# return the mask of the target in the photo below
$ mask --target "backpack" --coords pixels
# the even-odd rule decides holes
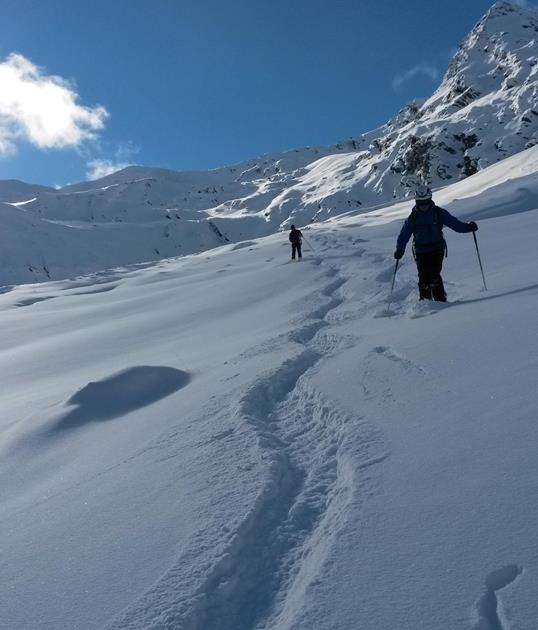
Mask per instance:
[[[289,241],[293,244],[301,244],[302,234],[300,230],[295,229],[290,231],[289,237]]]
[[[448,254],[448,248],[442,232],[444,224],[443,225],[441,210],[435,203],[433,206],[433,220],[431,225],[438,227],[439,235],[438,241],[432,241],[432,243],[436,242],[443,243],[445,258]],[[416,259],[416,250],[415,245],[418,228],[422,227],[417,225],[417,218],[419,211],[415,205],[412,211],[410,217],[413,224],[414,243],[413,244],[413,254]],[[418,245],[427,245],[427,243],[421,243],[419,241]]]
[[[441,224],[441,230],[443,226],[440,209],[437,205],[433,205],[433,225]],[[414,229],[416,229],[416,218],[419,211],[416,206],[412,208],[411,216],[414,225]]]

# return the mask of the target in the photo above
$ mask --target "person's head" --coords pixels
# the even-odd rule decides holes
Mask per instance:
[[[416,187],[415,196],[415,200],[417,208],[420,209],[428,208],[433,202],[431,189],[426,185],[420,185]]]
[[[295,230],[296,229],[294,224],[291,225],[291,230]]]

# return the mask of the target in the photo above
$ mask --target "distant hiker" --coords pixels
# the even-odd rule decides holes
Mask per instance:
[[[479,228],[474,221],[467,223],[462,222],[453,216],[447,211],[435,205],[430,188],[424,185],[417,187],[415,198],[415,206],[403,226],[398,237],[394,258],[398,260],[402,258],[405,252],[406,245],[412,235],[414,236],[413,245],[413,252],[418,271],[419,300],[427,299],[446,302],[446,295],[441,274],[442,266],[447,247],[444,239],[442,230],[445,225],[457,232],[462,233],[474,232]]]
[[[301,231],[295,228],[295,225],[291,224],[291,229],[289,235],[289,240],[291,244],[292,248],[292,260],[294,260],[296,256],[296,251],[300,260],[302,257],[302,252],[301,248],[302,240],[303,236]]]

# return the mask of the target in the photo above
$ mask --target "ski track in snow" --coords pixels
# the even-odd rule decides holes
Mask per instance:
[[[330,280],[321,291],[321,304],[314,306],[301,326],[287,335],[287,341],[298,345],[299,353],[252,384],[236,402],[233,413],[254,429],[262,457],[268,465],[268,476],[255,504],[236,530],[230,534],[225,550],[207,572],[196,593],[184,596],[177,594],[185,577],[180,569],[181,560],[140,600],[109,626],[110,630],[145,628],[155,630],[242,630],[292,627],[294,618],[298,614],[297,601],[318,576],[331,541],[345,519],[355,486],[354,468],[341,449],[349,421],[359,426],[359,447],[363,456],[355,467],[358,471],[383,461],[388,455],[381,433],[361,418],[352,418],[313,386],[309,377],[324,357],[336,351],[356,345],[358,338],[350,335],[342,336],[330,332],[330,315],[345,301],[339,291],[347,280],[335,267],[329,266],[325,275]],[[327,266],[319,256],[311,260],[316,266]],[[386,353],[389,358],[396,360],[396,355]]]

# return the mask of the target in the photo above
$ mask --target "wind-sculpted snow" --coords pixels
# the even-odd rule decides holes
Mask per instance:
[[[474,177],[486,168],[538,144],[538,55],[538,11],[534,8],[525,8],[506,2],[497,2],[475,26],[460,45],[439,87],[429,99],[411,102],[380,128],[329,146],[309,147],[264,156],[235,165],[204,172],[177,172],[164,169],[133,166],[95,181],[71,185],[57,190],[10,181],[0,183],[0,210],[3,237],[0,244],[4,257],[0,275],[0,285],[63,278],[106,268],[196,253],[231,242],[246,241],[266,236],[294,223],[302,225],[326,220],[346,212],[363,213],[408,197],[418,181],[427,180],[435,188]]]
[[[67,401],[67,406],[73,407],[58,420],[54,428],[55,431],[71,430],[83,425],[88,422],[109,420],[126,414],[134,410],[143,408],[175,392],[189,384],[190,377],[188,373],[174,368],[162,366],[135,366],[101,381],[89,383]]]

